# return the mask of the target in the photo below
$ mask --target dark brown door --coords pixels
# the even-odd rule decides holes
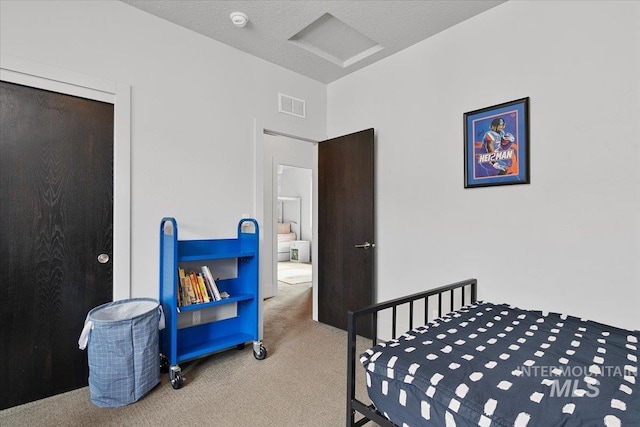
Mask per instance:
[[[374,244],[374,129],[370,129],[325,141],[319,143],[318,175],[318,321],[347,330],[347,312],[373,304],[373,286],[374,248],[356,247],[356,245]],[[371,336],[371,322],[361,322],[358,326],[358,333],[364,336]]]
[[[0,410],[88,385],[87,352],[79,350],[77,343],[87,312],[94,307],[113,299],[112,262],[98,263],[98,254],[112,255],[113,215],[113,105],[0,81],[0,363],[2,367],[3,391],[0,395]]]

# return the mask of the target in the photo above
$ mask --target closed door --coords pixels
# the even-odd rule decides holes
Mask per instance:
[[[113,242],[113,155],[114,107],[110,104],[0,81],[0,284],[0,324],[3,332],[0,341],[0,363],[3,368],[4,392],[0,394],[0,410],[88,385],[87,353],[79,350],[77,341],[89,309],[113,300],[112,246]]]
[[[373,303],[374,239],[374,129],[368,129],[363,131],[321,142],[318,151],[318,321],[346,330],[347,326],[347,312],[364,307]],[[370,337],[372,332],[370,321],[363,321],[358,324],[358,334]]]

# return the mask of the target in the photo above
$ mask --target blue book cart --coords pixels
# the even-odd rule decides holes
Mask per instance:
[[[254,219],[244,218],[238,223],[236,239],[178,240],[178,224],[174,218],[168,217],[162,219],[160,227],[160,299],[166,318],[166,327],[160,334],[163,369],[168,370],[173,389],[181,388],[184,380],[179,363],[195,359],[234,347],[241,349],[249,342],[253,342],[253,356],[259,360],[266,358],[267,352],[259,337],[259,225]],[[211,268],[219,292],[229,294],[226,298],[211,302],[179,306],[178,268],[198,269],[205,265]],[[220,261],[233,269],[236,277],[217,278]]]

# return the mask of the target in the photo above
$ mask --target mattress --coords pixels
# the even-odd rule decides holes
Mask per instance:
[[[366,370],[368,395],[377,409],[398,426],[622,426],[640,425],[640,392],[638,384],[638,341],[640,332],[634,332],[567,315],[526,310],[504,304],[478,302],[413,330],[394,340],[372,347],[359,357]]]

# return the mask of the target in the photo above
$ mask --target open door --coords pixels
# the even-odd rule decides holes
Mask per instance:
[[[318,321],[346,330],[347,326],[347,311],[365,307],[373,303],[374,240],[374,128],[320,142],[318,151]],[[358,335],[371,337],[371,322],[362,322],[358,327]]]

